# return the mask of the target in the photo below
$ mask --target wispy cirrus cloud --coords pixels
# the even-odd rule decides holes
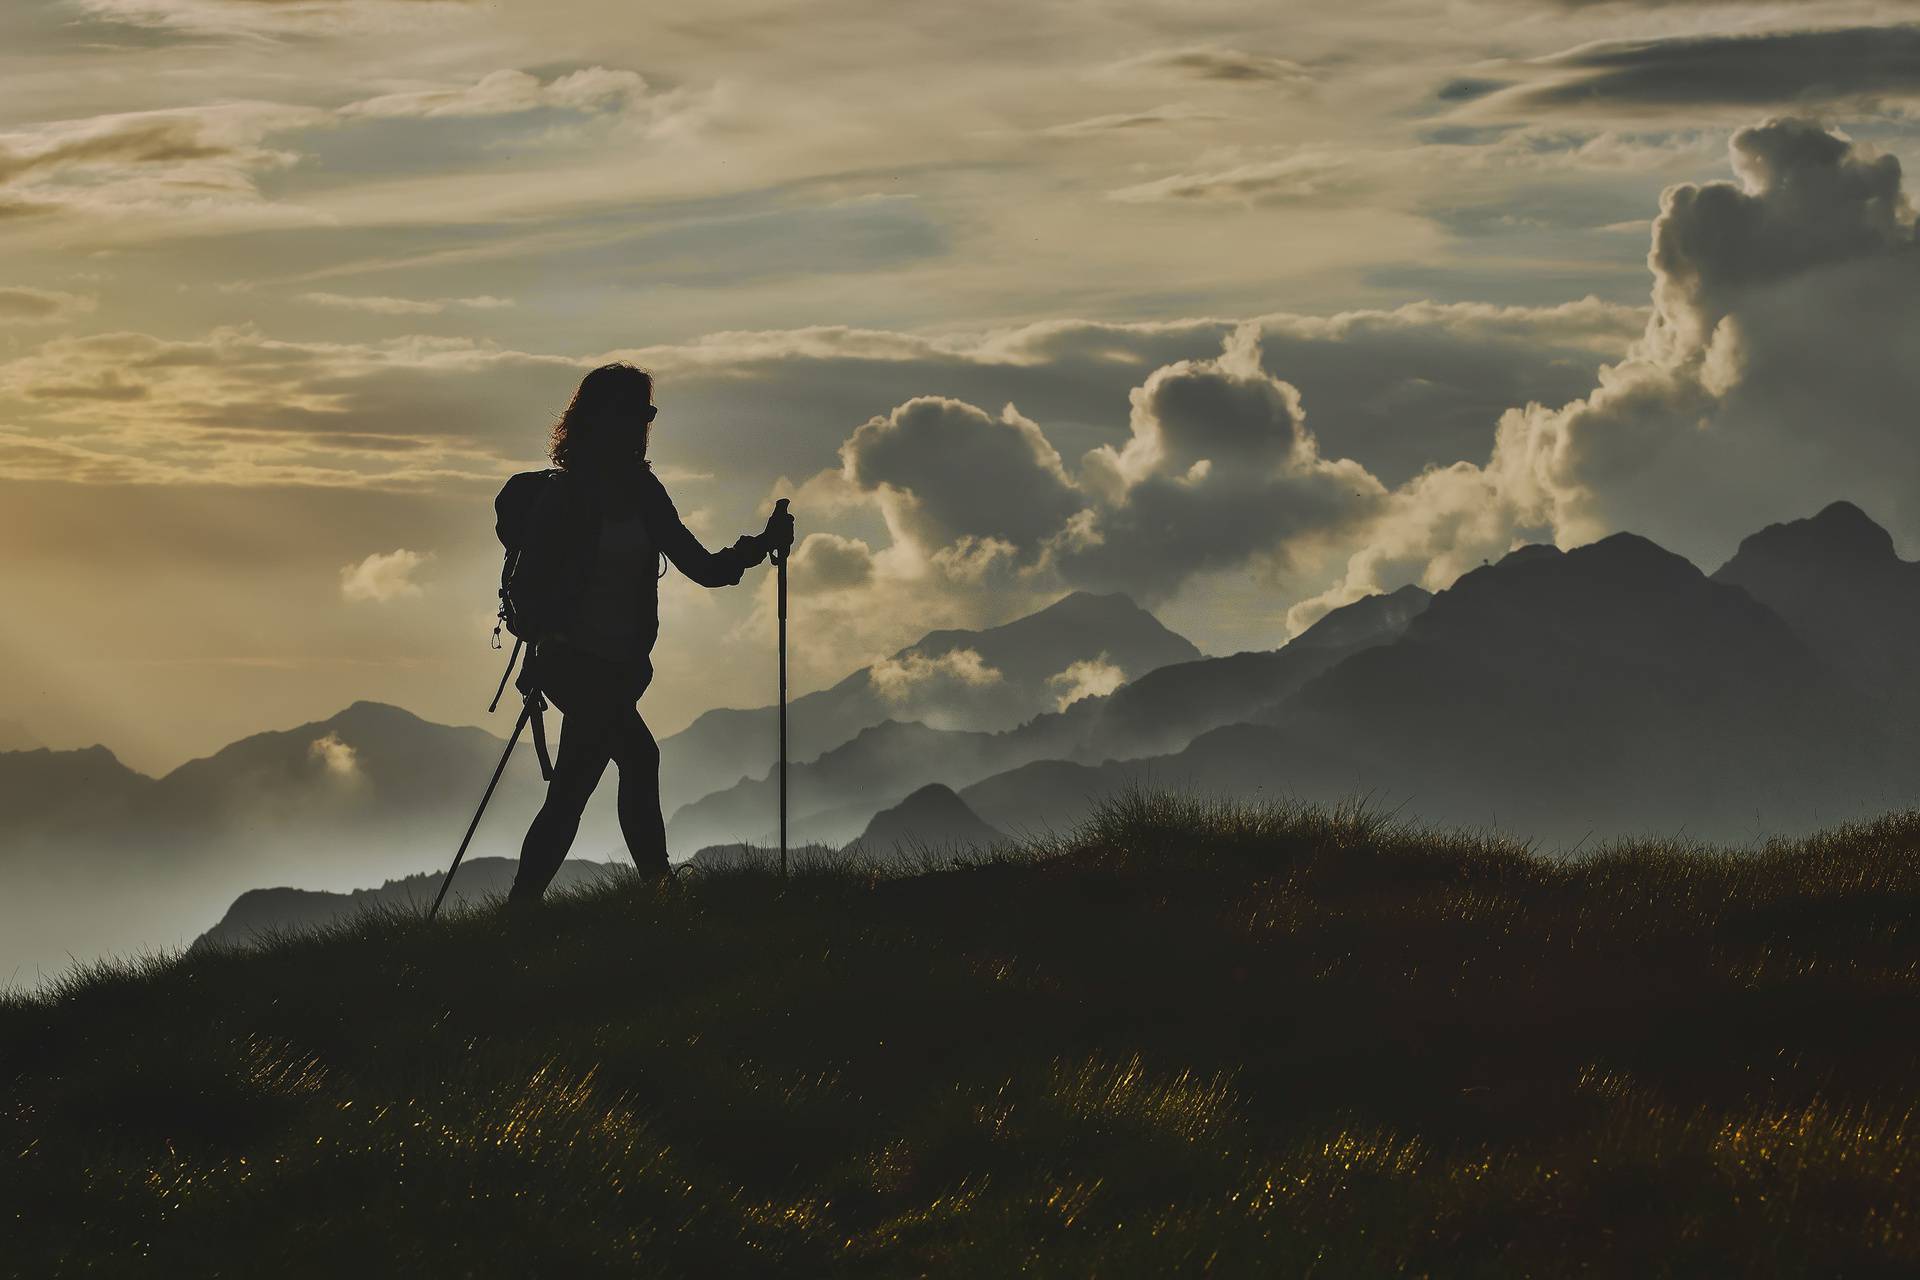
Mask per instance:
[[[1303,150],[1281,157],[1246,162],[1218,169],[1183,172],[1117,188],[1109,192],[1107,198],[1124,203],[1278,203],[1312,201],[1359,190],[1371,177],[1370,157],[1358,153],[1323,150]]]
[[[1149,73],[1218,83],[1274,87],[1301,90],[1311,87],[1316,76],[1307,66],[1283,57],[1229,47],[1194,46],[1151,51],[1110,64],[1106,69],[1107,74],[1121,77]]]
[[[72,0],[73,5],[89,16],[118,23],[198,35],[253,36],[324,35],[402,27],[454,16],[479,6],[479,0]]]
[[[1877,100],[1920,98],[1920,23],[1682,35],[1668,38],[1602,41],[1499,68],[1518,82],[1479,96],[1463,110],[1467,115],[1531,118],[1541,113],[1650,115],[1680,108],[1748,111],[1764,107],[1830,109],[1843,104],[1871,111]]]
[[[1515,174],[1645,172],[1706,157],[1718,146],[1717,134],[1700,129],[1638,131],[1530,125],[1464,141],[1438,140],[1397,148],[1319,145],[1298,146],[1273,155],[1255,155],[1213,167],[1199,167],[1111,189],[1107,199],[1134,204],[1236,205],[1338,204],[1395,199],[1399,193],[1428,192],[1442,176],[1456,195],[1470,182],[1503,190]]]
[[[312,215],[264,198],[256,182],[260,174],[289,167],[299,159],[295,152],[268,146],[265,139],[278,132],[326,124],[329,114],[316,109],[250,100],[190,108],[118,113],[46,123],[0,132],[0,217],[65,214],[185,223],[204,233],[240,225],[312,219]]]
[[[1155,128],[1187,122],[1211,122],[1226,119],[1225,114],[1186,103],[1173,103],[1141,111],[1108,114],[1049,126],[1039,131],[1045,136],[1078,137]]]
[[[7,439],[0,474],[111,483],[202,483],[387,488],[411,488],[494,476],[501,468],[498,440],[547,414],[548,393],[530,374],[552,369],[564,383],[578,362],[505,349],[471,339],[410,336],[377,342],[337,343],[282,341],[248,326],[230,326],[185,341],[126,331],[51,339],[28,353],[0,364],[0,414],[21,426]]]
[[[353,102],[339,109],[344,118],[410,118],[429,119],[478,118],[552,109],[591,113],[624,109],[640,100],[647,90],[646,82],[637,72],[594,66],[554,77],[546,82],[527,72],[511,68],[493,71],[470,83],[428,87],[389,93]]]
[[[380,315],[395,316],[438,315],[451,309],[466,310],[497,310],[515,306],[514,300],[490,295],[454,298],[420,299],[375,295],[351,295],[327,292],[308,292],[297,295],[299,301],[336,310],[357,311]]]
[[[0,288],[0,324],[32,324],[58,322],[92,312],[97,306],[97,297],[54,290],[19,286]]]

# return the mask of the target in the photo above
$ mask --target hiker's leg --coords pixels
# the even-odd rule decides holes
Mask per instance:
[[[664,874],[669,869],[659,786],[660,753],[657,743],[636,708],[628,705],[613,727],[612,742],[618,773],[618,813],[623,835],[637,868],[645,874]]]
[[[565,716],[546,799],[527,831],[516,876],[508,897],[510,902],[538,901],[556,874],[575,837],[583,812],[610,759],[610,721],[605,709],[586,705],[574,698],[574,712]]]

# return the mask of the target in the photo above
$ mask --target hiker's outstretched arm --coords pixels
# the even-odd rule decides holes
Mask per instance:
[[[732,546],[709,552],[680,518],[675,507],[657,477],[648,472],[647,481],[652,489],[651,500],[646,504],[649,532],[655,543],[677,569],[693,581],[711,588],[736,585],[747,569],[761,562],[767,553],[761,541],[753,535],[741,536]]]

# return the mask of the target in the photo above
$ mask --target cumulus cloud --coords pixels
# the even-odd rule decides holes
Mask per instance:
[[[867,542],[833,533],[813,533],[800,540],[794,551],[790,566],[790,574],[805,590],[829,592],[862,586],[871,581],[874,573],[873,554]]]
[[[516,69],[498,69],[469,84],[447,85],[396,92],[354,102],[340,109],[343,117],[416,118],[473,118],[514,114],[543,109],[594,113],[624,109],[645,95],[646,81],[634,71],[596,66],[560,75],[543,82],[535,75]]]
[[[1058,455],[1039,426],[1008,405],[997,418],[961,401],[932,396],[916,398],[859,427],[841,448],[842,472],[856,489],[878,493],[890,524],[929,550],[958,545],[1028,549],[1081,505]]]
[[[343,567],[340,572],[342,598],[354,602],[390,603],[396,599],[420,597],[424,590],[413,576],[433,555],[402,548],[389,552],[371,554],[360,562]]]
[[[870,681],[875,690],[890,703],[903,705],[911,701],[927,699],[955,686],[975,690],[999,684],[1005,678],[1001,671],[987,663],[977,650],[961,647],[936,656],[913,653],[883,660],[869,667]]]
[[[1263,369],[1258,330],[1244,325],[1229,337],[1219,358],[1183,361],[1157,369],[1131,396],[1130,435],[1123,447],[1101,446],[1083,458],[1083,486],[1099,503],[1079,525],[1066,528],[1054,544],[1055,560],[1078,584],[1135,592],[1150,601],[1163,600],[1194,574],[1261,561],[1268,570],[1284,575],[1310,547],[1351,527],[1379,506],[1385,489],[1365,468],[1350,460],[1325,458],[1306,420],[1298,390]]]
[[[1056,693],[1056,708],[1063,711],[1072,704],[1085,698],[1108,695],[1125,683],[1125,672],[1103,653],[1094,659],[1077,661],[1047,679],[1048,687]]]
[[[440,314],[450,309],[491,310],[513,307],[514,300],[487,295],[457,298],[421,299],[373,295],[347,295],[325,292],[310,292],[299,295],[299,301],[333,309],[358,311],[389,316]]]
[[[93,296],[27,287],[0,287],[0,324],[27,324],[55,322],[92,312],[98,302]]]
[[[359,778],[361,771],[355,747],[340,738],[337,733],[330,732],[310,743],[309,756],[319,762],[326,773],[333,778],[344,780]]]
[[[1056,594],[1063,586],[1128,591],[1151,603],[1165,599],[1196,574],[1248,566],[1284,581],[1324,554],[1322,546],[1368,518],[1384,502],[1385,487],[1357,462],[1323,457],[1293,387],[1262,369],[1258,326],[1245,323],[1230,331],[1219,356],[1164,364],[1133,391],[1127,441],[1090,450],[1070,472],[1039,425],[1009,404],[998,414],[942,397],[918,397],[858,428],[841,449],[841,467],[814,479],[799,495],[829,509],[866,501],[883,515],[894,542],[870,558],[865,591],[849,594],[888,617],[901,611],[872,597],[902,593],[964,601],[1031,599]]]

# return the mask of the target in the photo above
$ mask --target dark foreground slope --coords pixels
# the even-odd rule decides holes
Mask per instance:
[[[220,951],[79,977],[45,1000],[0,1002],[0,1145],[10,1267],[20,1274],[533,1275],[1628,1275],[1911,1274],[1920,1261],[1920,1136],[1912,1110],[1920,1050],[1920,813],[1743,855],[1636,846],[1557,865],[1499,843],[1396,831],[1352,813],[1213,811],[1136,795],[1058,846],[900,879],[815,864],[782,887],[765,872],[691,873],[658,890],[630,882],[564,901],[527,926],[469,913],[433,926],[395,917],[251,953]]]
[[[195,945],[247,945],[268,942],[289,931],[308,930],[348,921],[371,910],[425,913],[440,893],[446,875],[430,871],[388,880],[377,888],[338,892],[281,887],[248,890],[237,898],[218,922],[198,939]],[[508,892],[518,870],[518,859],[470,858],[463,860],[447,887],[446,906],[478,905]],[[564,861],[552,884],[557,889],[589,887],[616,873],[610,864],[577,857]]]

